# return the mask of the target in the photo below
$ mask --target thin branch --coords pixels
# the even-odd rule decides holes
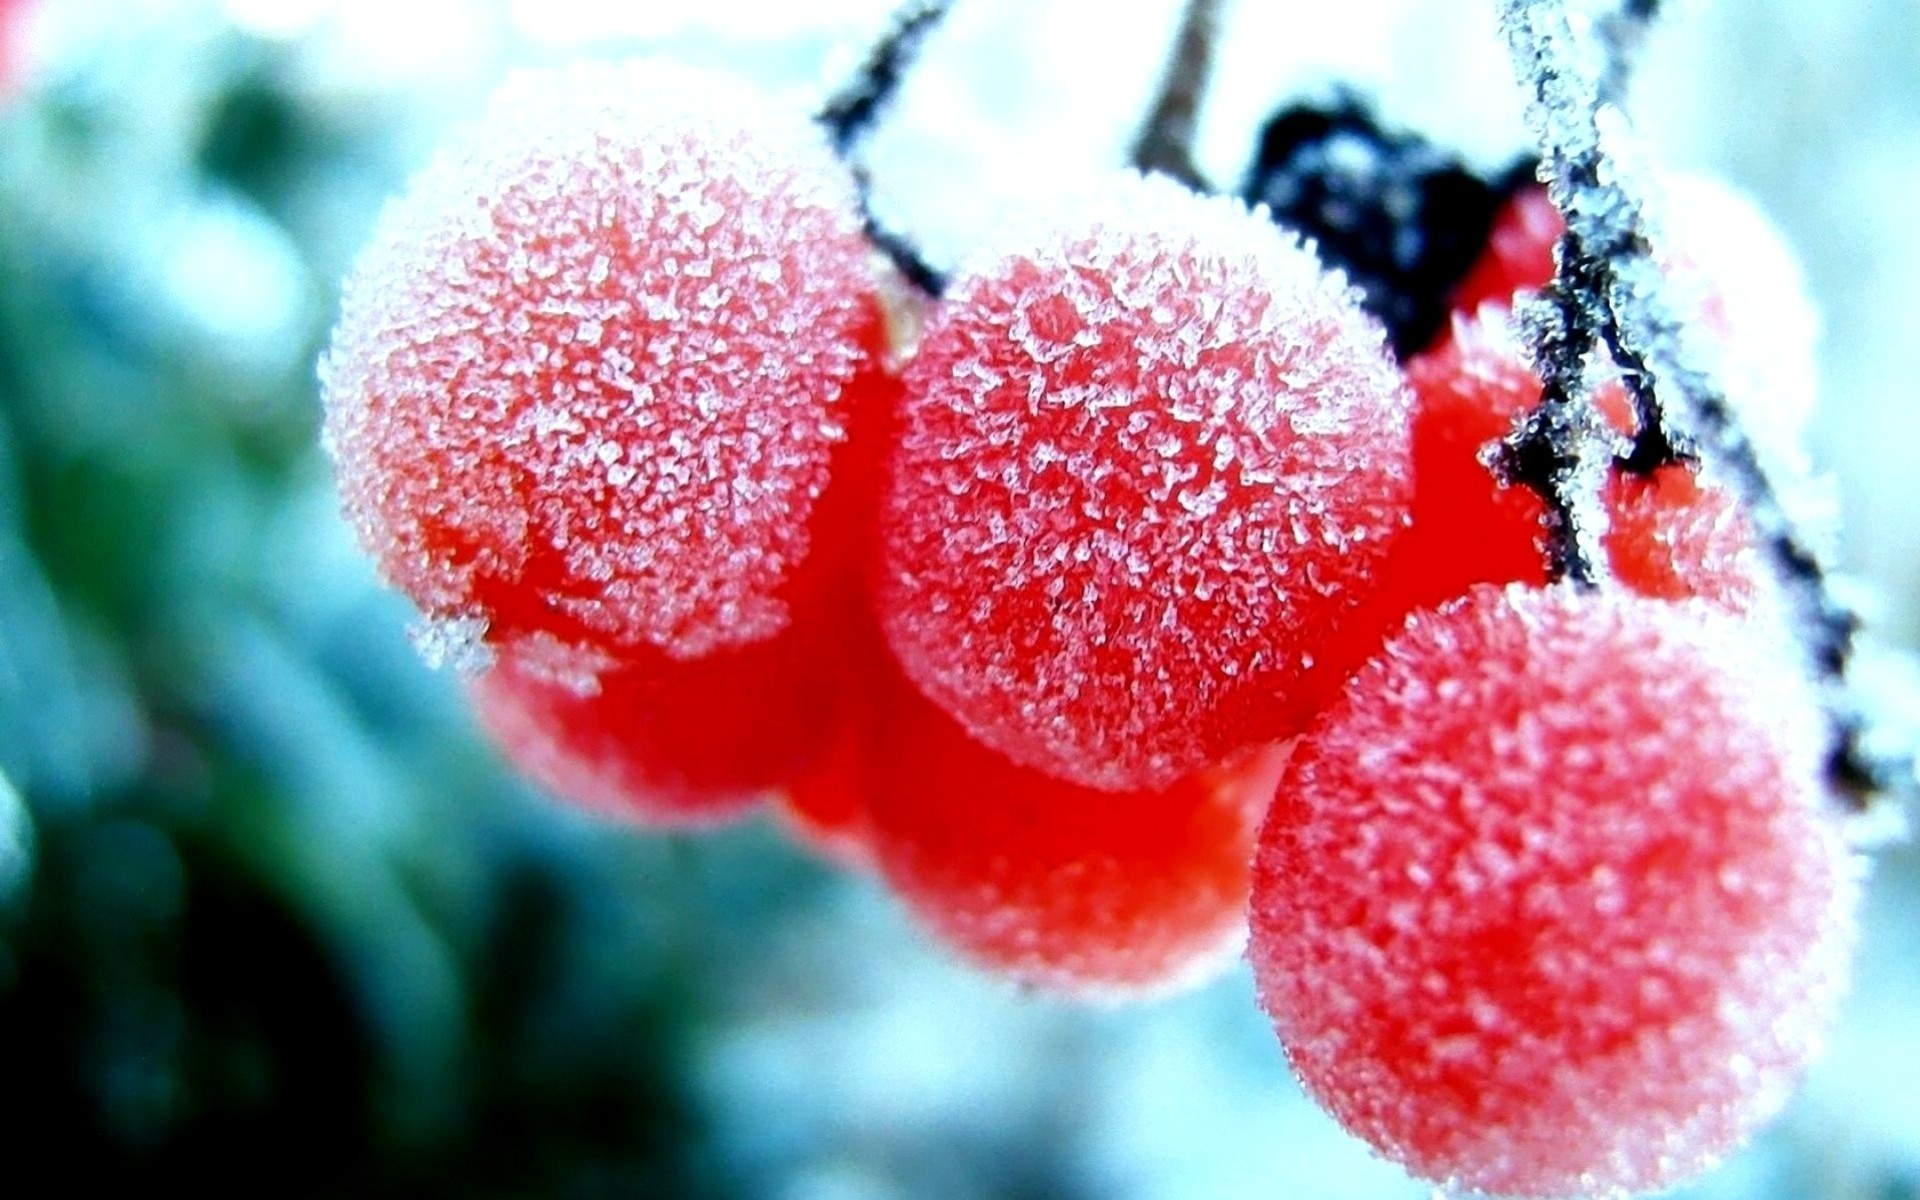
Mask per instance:
[[[1218,37],[1220,0],[1187,0],[1173,50],[1154,102],[1131,151],[1130,160],[1137,169],[1165,174],[1196,190],[1207,190],[1207,185],[1191,158],[1199,109],[1210,79]]]
[[[926,40],[948,14],[953,0],[908,0],[894,15],[887,31],[873,47],[849,81],[824,104],[814,119],[825,129],[835,153],[851,163],[860,140],[869,132],[891,101]],[[894,265],[904,278],[929,296],[938,296],[946,286],[943,274],[926,261],[909,237],[882,224],[872,209],[869,174],[857,164],[853,166],[864,228],[869,239]]]
[[[844,157],[870,128],[897,91],[907,69],[917,57],[927,36],[940,24],[951,8],[952,0],[908,0],[893,16],[887,33],[876,43],[850,80],[816,113],[816,120],[827,129],[835,151]]]
[[[1618,37],[1576,38],[1564,4],[1554,0],[1502,0],[1503,25],[1519,77],[1529,89],[1528,116],[1541,152],[1539,171],[1568,226],[1557,247],[1555,275],[1533,315],[1532,332],[1543,389],[1541,401],[1506,442],[1503,464],[1509,479],[1539,493],[1547,509],[1549,564],[1552,576],[1591,586],[1604,574],[1605,511],[1599,500],[1609,455],[1587,385],[1588,358],[1603,340],[1611,346],[1611,315],[1605,303],[1606,272],[1617,245],[1590,245],[1587,226],[1574,212],[1602,178],[1604,167],[1598,121],[1605,94],[1626,86],[1625,41]]]
[[[1640,430],[1619,467],[1644,473],[1709,452],[1739,489],[1754,530],[1798,616],[1811,660],[1823,675],[1834,737],[1829,773],[1838,787],[1859,799],[1887,773],[1864,748],[1862,719],[1844,685],[1858,619],[1830,589],[1819,556],[1791,522],[1736,414],[1690,344],[1692,332],[1675,317],[1668,281],[1650,252],[1638,175],[1619,161],[1624,121],[1616,101],[1627,83],[1626,57],[1641,39],[1642,28],[1658,6],[1651,0],[1631,0],[1597,11],[1593,2],[1579,5],[1584,21],[1577,30],[1569,12],[1578,0],[1501,0],[1503,22],[1519,76],[1531,91],[1530,117],[1543,154],[1542,174],[1567,225],[1549,298],[1554,314],[1538,341],[1546,393],[1541,410],[1556,409],[1556,378],[1576,377],[1596,334],[1625,373],[1640,417]],[[1581,460],[1588,448],[1562,430],[1569,422],[1549,416],[1528,423],[1513,441],[1515,456],[1538,440],[1548,448],[1532,452]]]
[[[1593,587],[1607,573],[1603,542],[1607,518],[1600,499],[1609,452],[1606,434],[1587,387],[1587,360],[1599,334],[1594,306],[1583,302],[1581,278],[1566,266],[1573,261],[1563,237],[1555,279],[1547,288],[1540,306],[1528,314],[1543,389],[1540,403],[1532,409],[1502,448],[1501,469],[1508,482],[1530,488],[1544,501],[1550,578]]]

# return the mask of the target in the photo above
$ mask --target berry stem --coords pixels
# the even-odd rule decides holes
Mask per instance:
[[[1220,0],[1187,0],[1172,52],[1153,104],[1132,149],[1130,161],[1137,169],[1168,175],[1197,192],[1210,190],[1191,158],[1199,107],[1211,76],[1219,30]]]
[[[888,30],[872,48],[851,79],[824,105],[815,118],[828,132],[835,151],[845,158],[862,136],[873,126],[882,110],[890,102],[927,37],[947,15],[953,0],[908,0],[892,17]]]
[[[870,51],[854,74],[822,107],[814,119],[825,129],[836,153],[851,165],[858,193],[866,235],[906,279],[925,294],[937,297],[944,289],[945,277],[926,260],[908,237],[883,225],[872,211],[870,177],[865,167],[852,162],[858,144],[890,103],[925,42],[950,11],[953,0],[907,0],[894,14],[886,32]]]
[[[1565,483],[1583,476],[1593,421],[1569,419],[1567,388],[1578,383],[1596,337],[1623,371],[1638,414],[1639,432],[1613,465],[1640,474],[1711,451],[1739,487],[1757,535],[1796,611],[1809,656],[1824,679],[1835,739],[1829,765],[1832,781],[1859,803],[1890,777],[1892,764],[1875,761],[1862,746],[1863,719],[1846,692],[1844,679],[1858,619],[1830,588],[1819,556],[1794,526],[1736,415],[1695,352],[1649,245],[1640,175],[1623,161],[1627,131],[1620,107],[1633,57],[1659,0],[1501,0],[1503,25],[1521,82],[1530,92],[1529,116],[1542,154],[1541,175],[1568,228],[1557,249],[1555,278],[1547,294],[1548,316],[1535,331],[1544,389],[1542,405],[1509,442],[1509,473],[1541,494],[1550,508],[1555,566],[1576,577],[1584,528],[1565,519],[1588,498],[1571,494]]]

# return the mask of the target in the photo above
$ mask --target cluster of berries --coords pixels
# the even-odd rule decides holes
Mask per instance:
[[[856,183],[815,125],[732,80],[652,62],[517,76],[389,209],[351,279],[322,374],[328,439],[350,517],[383,570],[442,630],[479,648],[474,703],[506,754],[558,795],[659,827],[712,826],[771,800],[811,844],[876,868],[932,933],[974,962],[1030,985],[1080,995],[1141,994],[1199,978],[1247,944],[1264,1002],[1306,1087],[1349,1127],[1421,1175],[1508,1194],[1563,1195],[1658,1187],[1700,1170],[1776,1110],[1829,1015],[1844,975],[1856,871],[1822,794],[1820,707],[1780,641],[1778,606],[1739,504],[1688,463],[1607,483],[1612,582],[1595,590],[1548,583],[1540,500],[1502,482],[1492,453],[1541,392],[1510,318],[1515,297],[1549,278],[1556,216],[1536,191],[1516,194],[1438,339],[1401,364],[1343,279],[1263,213],[1150,176],[1120,175],[1076,201],[1016,217],[931,300],[894,279],[865,232]],[[1701,251],[1670,268],[1706,280],[1699,319],[1730,344],[1780,335]],[[1601,398],[1622,435],[1632,409]]]

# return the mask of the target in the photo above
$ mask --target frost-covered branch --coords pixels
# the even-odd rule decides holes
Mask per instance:
[[[1667,279],[1653,257],[1646,233],[1642,172],[1636,171],[1621,104],[1632,54],[1657,6],[1656,0],[1501,0],[1503,26],[1519,76],[1529,91],[1529,118],[1542,155],[1541,175],[1566,223],[1546,312],[1534,332],[1545,390],[1542,404],[1509,444],[1512,477],[1539,490],[1552,510],[1556,568],[1579,578],[1581,563],[1592,564],[1597,536],[1580,517],[1591,510],[1600,467],[1593,418],[1582,387],[1588,357],[1598,341],[1623,370],[1640,426],[1617,468],[1640,473],[1703,455],[1711,457],[1740,490],[1750,520],[1797,615],[1812,660],[1825,677],[1835,732],[1832,772],[1836,784],[1857,796],[1875,789],[1885,772],[1862,748],[1862,720],[1843,683],[1858,620],[1829,586],[1820,557],[1789,518],[1754,447],[1690,341],[1694,334],[1677,318]]]

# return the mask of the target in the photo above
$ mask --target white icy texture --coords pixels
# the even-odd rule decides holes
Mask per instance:
[[[423,661],[431,670],[451,669],[471,674],[485,670],[493,664],[494,653],[485,640],[489,625],[485,618],[473,616],[426,617],[409,629],[409,638]]]
[[[346,286],[342,316],[321,368],[327,425],[348,513],[389,576],[431,615],[486,619],[489,587],[518,593],[602,639],[688,656],[773,635],[788,619],[777,592],[809,550],[807,519],[826,481],[829,454],[844,437],[843,391],[860,365],[871,311],[852,185],[803,114],[769,104],[741,81],[654,61],[513,75],[476,123],[455,137],[387,210]]]

